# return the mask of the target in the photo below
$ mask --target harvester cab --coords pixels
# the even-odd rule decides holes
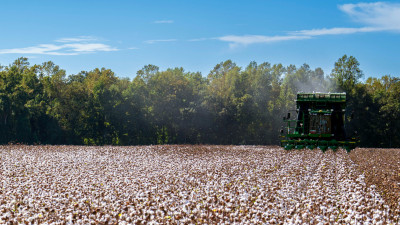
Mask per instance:
[[[329,148],[335,151],[339,146],[345,149],[349,152],[357,146],[358,141],[354,138],[346,138],[345,127],[346,93],[299,93],[297,96],[295,114],[298,116],[295,118],[291,118],[291,113],[288,113],[283,119],[286,124],[286,128],[281,130],[281,139],[280,143],[286,150],[307,148],[311,149],[318,148],[324,152]]]

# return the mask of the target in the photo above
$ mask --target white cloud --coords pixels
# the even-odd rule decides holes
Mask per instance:
[[[214,38],[197,38],[188,40],[190,42],[207,41],[206,40],[216,39]]]
[[[176,39],[163,39],[159,40],[149,40],[145,41],[145,43],[150,44],[152,44],[160,42],[174,42],[178,40]]]
[[[366,3],[350,4],[346,4],[339,6],[339,9],[351,17],[357,22],[361,23],[365,25],[364,27],[354,28],[328,28],[297,31],[292,33],[299,35],[308,35],[312,36],[329,35],[351,34],[358,33],[374,32],[385,31],[400,31],[400,4],[392,3],[377,2],[375,3]]]
[[[155,21],[152,23],[161,24],[171,24],[175,22],[172,20],[157,20],[159,21]]]
[[[247,35],[241,36],[233,35],[229,35],[227,36],[218,37],[217,39],[222,41],[229,42],[230,47],[233,48],[242,45],[246,46],[245,45],[261,43],[268,43],[281,41],[294,40],[298,40],[311,38],[309,36],[299,35],[276,36],[272,36],[252,35]]]
[[[367,25],[371,27],[379,28],[387,30],[395,30],[400,31],[400,4],[398,3],[374,2],[376,3],[366,3],[350,4],[346,4],[339,6],[340,11],[341,10],[350,16],[356,21]]]
[[[70,38],[65,38],[57,39],[56,42],[66,43],[75,42],[89,42],[98,41],[98,39],[94,37],[90,36],[78,36],[80,37]]]
[[[105,44],[97,43],[77,43],[75,44],[65,44],[64,46],[65,48],[69,48],[70,51],[79,52],[90,52],[107,51],[105,52],[112,51],[117,51],[118,49]]]
[[[114,47],[105,44],[99,43],[90,43],[91,40],[96,40],[85,36],[75,38],[64,38],[56,40],[56,42],[65,43],[63,44],[42,44],[35,46],[22,48],[4,49],[0,49],[0,54],[32,54],[53,55],[78,55],[87,53],[102,52],[117,51],[118,49]]]
[[[230,47],[234,48],[238,46],[243,46],[260,43],[268,43],[282,41],[297,40],[313,38],[313,37],[325,35],[340,35],[371,32],[392,31],[400,32],[400,4],[396,3],[391,3],[377,2],[375,3],[368,3],[348,4],[340,5],[339,9],[351,17],[355,21],[364,25],[361,27],[345,27],[323,28],[289,32],[287,35],[277,36],[249,35],[237,36],[239,35],[231,35],[219,37],[214,39],[228,42]],[[202,39],[193,39],[197,41]]]
[[[358,33],[373,32],[380,31],[384,30],[384,29],[377,27],[363,27],[359,28],[328,28],[330,29],[324,28],[320,29],[304,30],[293,32],[292,33],[292,34],[299,35],[316,36],[327,35],[332,35],[351,34]]]
[[[55,55],[77,55],[77,53],[60,52],[57,50],[60,50],[64,48],[62,45],[60,46],[49,44],[43,44],[37,46],[22,48],[6,49],[2,49],[0,50],[0,54],[36,54]]]

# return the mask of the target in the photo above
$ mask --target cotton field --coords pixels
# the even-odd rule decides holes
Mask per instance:
[[[125,147],[39,146],[17,146],[0,146],[0,224],[186,224],[383,224],[398,223],[400,213],[397,207],[389,207],[376,185],[366,184],[364,174],[344,150],[322,152],[317,150],[299,150],[287,151],[274,146],[259,147],[255,146],[151,146]]]

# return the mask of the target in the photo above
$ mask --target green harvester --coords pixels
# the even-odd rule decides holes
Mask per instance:
[[[297,93],[296,108],[297,119],[290,119],[290,112],[283,119],[287,125],[286,128],[281,130],[281,139],[280,143],[282,147],[287,150],[296,149],[301,149],[305,148],[312,149],[318,148],[325,152],[328,148],[335,151],[340,147],[349,152],[357,146],[358,142],[357,138],[353,137],[350,138],[346,136],[345,129],[346,93]]]

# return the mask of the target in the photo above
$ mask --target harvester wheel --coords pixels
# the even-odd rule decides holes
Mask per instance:
[[[286,145],[284,147],[285,150],[289,150],[293,149],[294,146],[290,144]]]
[[[313,150],[317,147],[314,145],[308,145],[307,148],[311,150]]]
[[[335,153],[337,151],[338,147],[339,146],[329,146],[329,148],[333,150]]]
[[[325,152],[327,150],[328,146],[322,145],[323,146],[318,146],[319,150],[320,148],[322,152]]]
[[[350,153],[352,149],[350,146],[346,145],[345,147],[344,145],[344,149],[348,152],[346,153]]]

